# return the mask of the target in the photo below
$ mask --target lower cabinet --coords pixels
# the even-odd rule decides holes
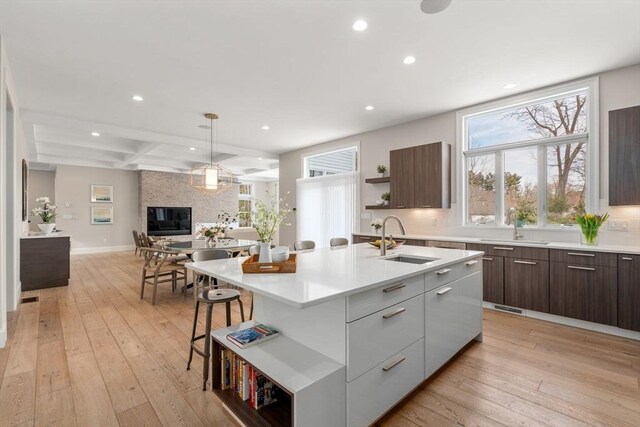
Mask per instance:
[[[552,262],[550,269],[550,312],[554,314],[608,325],[617,326],[618,322],[617,306],[618,302],[617,287],[617,271],[615,267],[581,265],[576,263],[566,263]]]
[[[549,313],[549,261],[511,258],[505,258],[504,273],[504,304],[515,307],[532,310],[540,312]]]
[[[619,254],[618,257],[618,327],[640,332],[640,255]]]
[[[483,300],[489,302],[500,304],[504,304],[504,257],[498,256],[483,256]]]
[[[425,293],[425,374],[427,378],[436,371],[463,347],[482,332],[482,299],[480,283],[483,274],[477,272]]]

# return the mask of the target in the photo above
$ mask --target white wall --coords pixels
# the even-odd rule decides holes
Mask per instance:
[[[49,197],[50,201],[55,205],[55,171],[30,170],[28,178],[28,213],[33,209],[41,204],[35,202],[36,197]],[[29,231],[39,231],[37,224],[41,222],[39,217],[29,214]]]
[[[58,209],[56,220],[57,228],[71,235],[71,243],[72,253],[81,253],[115,251],[133,249],[133,243],[131,230],[138,228],[138,172],[122,170],[59,165],[56,170],[55,189],[55,198]],[[113,206],[114,212],[114,225],[92,225],[90,219],[91,205],[96,206]],[[91,203],[91,195],[90,188],[91,184],[113,185],[114,200],[113,204]],[[69,214],[74,218],[64,218]]]
[[[456,149],[456,111],[447,113],[365,133],[286,153],[280,156],[280,190],[283,194],[290,190],[289,200],[295,205],[295,180],[302,176],[302,157],[310,153],[360,142],[361,206],[374,203],[381,193],[389,189],[389,184],[365,184],[364,178],[375,177],[377,164],[389,165],[389,150],[441,141],[452,144],[452,155]],[[600,241],[606,244],[637,245],[640,238],[640,207],[608,207],[608,110],[640,104],[640,64],[600,74],[600,204],[601,212],[609,210],[612,220],[629,222],[629,232],[617,232],[602,230]],[[360,226],[361,231],[371,231],[369,224],[372,218],[383,217],[387,214],[394,214],[401,217],[409,233],[417,234],[469,236],[511,238],[511,232],[508,228],[491,230],[459,226],[458,207],[456,192],[458,166],[453,154],[452,159],[452,209],[423,209],[372,211],[362,211],[363,217]],[[559,231],[525,230],[526,238],[573,242],[579,242],[579,230]],[[296,237],[295,215],[291,227],[283,227],[280,231],[281,244],[292,244]],[[398,233],[398,229],[392,228],[393,233]]]

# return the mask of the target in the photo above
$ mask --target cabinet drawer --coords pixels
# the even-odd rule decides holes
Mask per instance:
[[[549,312],[549,262],[545,261],[510,258],[505,258],[504,267],[504,304],[509,306],[532,310],[547,313]]]
[[[347,381],[352,381],[376,365],[380,363],[418,339],[424,337],[424,293],[417,296],[360,319],[347,325]]]
[[[424,340],[421,339],[414,343],[378,365],[354,381],[347,384],[347,426],[368,426],[398,402],[424,380]]]
[[[482,332],[482,274],[478,272],[429,292],[425,293],[425,376],[429,377],[470,341]]]
[[[355,235],[356,234],[352,235],[353,244],[363,243],[377,240],[377,238],[369,236]]]
[[[500,256],[538,260],[549,260],[549,249],[543,248],[511,245],[507,243],[493,244],[487,244],[467,243],[467,250],[473,250],[484,251],[487,256]]]
[[[639,281],[640,273],[640,255],[620,254],[618,256],[618,327],[632,330],[640,332],[640,301],[640,285]]]
[[[459,249],[463,250],[466,249],[466,243],[462,242],[439,241],[431,240],[427,242],[427,246],[431,247],[442,248]]]
[[[445,267],[442,267],[434,271],[425,274],[425,290],[429,291],[438,287],[459,279],[473,273],[482,271],[482,258],[479,256],[474,259]]]
[[[550,257],[551,261],[584,265],[592,266],[595,265],[611,267],[617,267],[617,254],[592,251],[572,250],[558,250],[554,249],[549,252],[551,252]]]
[[[393,236],[394,240],[406,240],[405,245],[414,246],[426,246],[426,240],[414,239],[404,239],[402,235],[398,235],[394,237]]]
[[[425,289],[424,284],[424,275],[423,274],[397,282],[392,283],[360,293],[348,296],[347,303],[347,322],[351,322],[375,312],[379,311],[385,308],[423,293]]]

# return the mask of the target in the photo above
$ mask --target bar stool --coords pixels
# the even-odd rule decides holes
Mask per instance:
[[[214,304],[225,303],[226,309],[226,322],[227,326],[231,326],[231,302],[237,300],[240,308],[241,318],[244,323],[244,311],[239,291],[232,289],[204,289],[198,293],[196,302],[192,334],[190,344],[190,352],[187,367],[189,371],[194,351],[204,358],[203,365],[203,390],[206,390],[206,384],[209,374],[210,347],[211,333],[212,312]],[[205,332],[203,335],[195,336],[200,302],[201,303],[207,304],[205,327]],[[205,342],[203,351],[197,348],[195,342],[204,338]]]

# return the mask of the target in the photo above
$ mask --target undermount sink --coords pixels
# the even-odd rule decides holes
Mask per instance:
[[[428,262],[432,262],[438,260],[437,258],[432,258],[424,257],[409,255],[394,255],[394,256],[383,258],[384,260],[391,261],[406,263],[415,264],[423,264]]]
[[[523,244],[540,245],[547,245],[551,242],[546,241],[532,240],[524,240],[502,239],[485,239],[483,238],[479,240],[483,242],[506,243],[519,243]]]

